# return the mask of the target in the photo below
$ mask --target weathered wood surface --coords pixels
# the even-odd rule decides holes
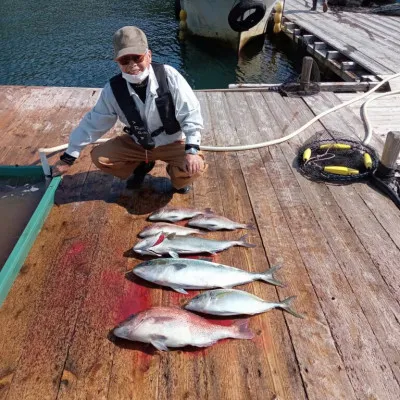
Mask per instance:
[[[189,195],[171,197],[163,191],[166,176],[164,164],[157,164],[153,179],[134,195],[124,189],[124,183],[97,171],[90,162],[89,149],[85,150],[57,193],[57,204],[51,212],[0,312],[0,399],[225,399],[399,399],[400,364],[399,233],[400,213],[387,198],[368,185],[331,186],[306,180],[296,170],[295,158],[298,146],[316,131],[341,127],[359,135],[363,123],[353,111],[347,109],[325,117],[296,138],[277,146],[238,153],[205,153],[209,168],[206,177],[197,181]],[[304,321],[276,310],[250,319],[250,327],[257,335],[253,341],[226,340],[207,349],[193,351],[185,349],[162,353],[142,344],[114,342],[108,339],[109,330],[129,315],[153,305],[180,305],[189,297],[132,279],[128,272],[141,260],[130,251],[138,233],[147,223],[145,218],[154,208],[168,204],[186,207],[210,208],[232,219],[255,223],[258,229],[250,232],[249,240],[258,246],[253,249],[234,248],[217,255],[218,262],[234,265],[251,271],[262,271],[277,263],[284,265],[277,276],[286,283],[286,288],[276,288],[261,282],[244,285],[243,289],[271,301],[297,295],[295,308],[306,316]],[[3,140],[0,146],[0,163],[5,164],[33,164],[38,163],[37,148],[63,143],[85,111],[96,101],[99,91],[92,89],[0,87],[0,130]],[[197,92],[205,119],[203,144],[234,145],[261,142],[288,134],[320,112],[341,102],[337,96],[327,93],[305,99],[285,99],[276,93],[246,92]],[[238,238],[241,232],[210,232],[211,238]],[[384,142],[374,138],[373,144],[381,151]]]
[[[298,296],[298,302],[302,305],[301,312],[308,316],[306,322],[286,318],[299,365],[302,379],[307,390],[308,398],[353,398],[353,391],[332,338],[328,323],[318,303],[318,299],[292,234],[279,197],[288,198],[296,210],[298,205],[297,192],[285,186],[288,177],[274,173],[280,170],[280,163],[275,164],[267,150],[263,150],[238,153],[238,161],[245,176],[249,194],[268,259],[274,262],[283,262],[283,271],[287,285],[286,289],[277,291],[281,300],[295,291]],[[261,94],[248,93],[240,95],[227,95],[236,132],[237,142],[248,142],[246,132],[252,132],[254,136],[250,140],[258,142],[276,138],[279,130],[273,128],[271,123],[272,119]],[[247,102],[249,109],[239,107]],[[324,354],[326,357],[317,357],[316,354]],[[315,385],[315,382],[325,382],[321,385]],[[289,397],[300,398],[300,394]],[[278,190],[273,186],[278,183]]]
[[[305,2],[301,0],[286,0],[284,13],[289,19],[316,36],[359,64],[366,69],[376,74],[393,74],[399,72],[400,60],[400,43],[398,39],[400,32],[400,22],[399,18],[373,14],[328,10],[327,14],[322,12],[322,8],[319,4],[316,12],[310,12],[312,2]]]
[[[400,126],[400,94],[389,95],[370,102],[367,108],[367,113],[374,133],[374,137],[379,140],[382,144],[384,143],[388,132],[398,130]],[[353,111],[357,116],[361,118],[361,107],[370,97],[355,102],[345,108]],[[343,103],[359,96],[359,93],[337,93],[336,95]],[[371,94],[371,98],[375,96],[375,94]]]
[[[296,175],[300,184],[327,239],[330,238],[329,243],[353,292],[357,294],[361,308],[374,332],[379,330],[388,332],[382,335],[377,335],[377,339],[385,350],[385,355],[389,360],[393,356],[391,368],[399,379],[398,358],[400,351],[397,338],[393,341],[386,336],[396,332],[395,337],[400,335],[399,325],[396,316],[400,311],[398,307],[398,290],[394,289],[391,294],[380,271],[380,262],[385,262],[378,257],[366,256],[365,250],[371,249],[375,253],[379,247],[386,245],[385,238],[380,239],[380,246],[373,245],[370,249],[366,236],[367,230],[373,226],[361,226],[371,219],[372,215],[366,208],[363,201],[365,193],[374,192],[370,189],[359,195],[352,192],[351,187],[331,186],[327,187],[319,184],[312,184],[301,176]],[[281,108],[285,110],[288,116],[301,106],[302,102],[295,99],[291,99],[286,102],[290,106],[285,109],[283,104]],[[398,221],[400,214],[391,203],[387,204],[378,203],[382,209],[390,210],[390,218]],[[299,126],[310,119],[313,114],[303,109],[299,121]],[[332,126],[327,126],[328,115],[322,119],[322,124],[332,130]],[[375,287],[385,288],[374,298]],[[315,103],[324,104],[323,98],[315,98]],[[353,184],[354,187],[366,188],[366,184]],[[382,316],[378,321],[375,317],[376,311]],[[367,340],[367,331],[363,331],[363,339]],[[337,125],[337,119],[332,118],[332,124]],[[289,158],[295,154],[293,150],[289,154]],[[375,221],[377,230],[381,225]],[[363,360],[364,368],[367,364],[367,360]],[[336,301],[338,297],[334,296],[332,300]],[[352,307],[352,312],[355,318],[355,311]],[[359,321],[356,325],[363,326]],[[334,199],[329,192],[333,192]],[[370,292],[370,296],[363,295]],[[349,350],[342,353],[349,354]],[[391,231],[388,225],[387,232]],[[279,104],[278,100],[273,104]],[[353,228],[349,228],[349,222]],[[354,332],[354,328],[348,330]],[[374,365],[370,365],[373,371]],[[379,196],[386,202],[384,197]],[[381,342],[382,337],[386,338]],[[311,103],[311,98],[307,99]],[[316,131],[319,126],[315,126]],[[375,258],[375,266],[373,262]]]

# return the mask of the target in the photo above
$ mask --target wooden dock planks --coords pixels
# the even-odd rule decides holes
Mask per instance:
[[[286,221],[268,173],[271,164],[261,151],[238,152],[238,161],[246,178],[245,180],[267,256],[273,264],[282,262],[283,266],[281,274],[288,288],[277,290],[280,300],[295,293],[298,297],[296,304],[300,311],[306,315],[307,322],[295,319],[285,315],[286,323],[289,327],[291,340],[293,344],[297,361],[300,367],[302,382],[298,381],[296,390],[293,394],[280,387],[277,393],[278,398],[301,398],[302,392],[300,382],[306,388],[307,395],[315,398],[344,397],[351,398],[352,390],[347,377],[341,370],[341,362],[339,358],[326,321],[321,311],[314,291]],[[252,131],[257,142],[272,138],[275,135],[260,135],[265,125],[258,125],[252,120],[259,121],[254,115],[263,114],[268,118],[270,114],[264,113],[266,109],[262,107],[257,109],[245,108],[244,110],[232,109],[231,118],[237,128],[242,125],[243,129],[236,129],[238,141],[246,142],[246,130]],[[251,95],[260,107],[263,103],[263,97],[259,94]],[[244,94],[238,94],[238,104],[245,104]],[[289,194],[290,188],[285,188],[290,198],[296,203],[298,198]],[[257,296],[266,297],[262,292],[254,292]],[[315,385],[315,381],[325,382],[325,385]],[[329,383],[334,382],[342,382],[334,387]],[[324,353],[326,357],[321,358],[315,355]],[[314,337],[320,337],[321,341],[315,342]],[[279,354],[282,350],[277,347],[275,351]],[[283,348],[289,349],[286,343]],[[271,126],[271,118],[267,127]],[[291,386],[296,388],[294,381]],[[281,180],[277,175],[271,174]],[[275,340],[270,344],[274,346]]]
[[[297,373],[293,373],[297,368],[290,341],[285,328],[284,318],[272,319],[271,315],[251,319],[253,331],[265,333],[256,342],[263,346],[264,350],[263,355],[256,347],[249,348],[249,344],[243,343],[247,348],[247,352],[241,353],[250,355],[242,362],[246,367],[246,374],[255,374],[256,379],[252,380],[252,386],[257,381],[258,385],[263,381],[267,383],[271,397],[275,396],[304,398],[302,383]],[[216,155],[215,159],[221,159],[214,166],[219,178],[223,211],[229,218],[249,222],[254,218],[241,170],[241,165],[235,153],[222,153]],[[211,123],[214,127],[215,143],[223,141],[223,137],[230,137],[230,144],[239,144],[239,138],[240,132],[235,133],[234,129],[236,121],[232,120],[225,94],[221,94],[218,99],[208,96]],[[236,254],[232,252],[232,256],[223,263],[237,266],[255,271],[262,271],[267,269],[268,265],[265,259],[265,253],[261,246],[260,238],[255,242],[259,246],[251,251],[243,252],[238,249],[234,249]],[[244,289],[250,291],[261,297],[277,301],[276,289],[260,282],[255,282]],[[248,393],[253,398],[260,398],[267,392],[261,387],[253,393]],[[264,362],[260,358],[258,368],[249,359],[257,360],[260,356],[264,358]],[[235,398],[247,398],[243,393],[242,395]],[[228,237],[234,238],[231,232]],[[280,275],[284,276],[284,270]],[[275,371],[280,371],[279,375]]]
[[[395,293],[391,293],[381,276],[377,267],[368,256],[367,246],[371,245],[376,249],[385,245],[385,241],[381,241],[379,246],[369,240],[364,242],[364,248],[359,241],[360,233],[353,224],[352,220],[357,214],[357,210],[364,206],[361,198],[357,199],[346,194],[351,191],[351,187],[336,186],[332,185],[327,188],[320,184],[311,183],[296,173],[297,180],[298,180],[318,222],[322,229],[327,240],[342,268],[342,272],[351,286],[353,292],[358,293],[358,300],[374,331],[381,330],[382,335],[377,335],[377,339],[383,347],[388,358],[394,357],[392,364],[393,371],[397,370],[397,362],[399,351],[397,344],[386,336],[383,332],[390,326],[389,330],[397,337],[399,333],[395,315],[399,312]],[[288,99],[286,103],[291,105],[285,109],[281,103],[278,111],[288,116],[302,105],[302,100]],[[303,110],[302,116],[298,126],[293,126],[293,130],[311,118],[312,114]],[[353,208],[351,213],[347,212],[350,196],[357,208]],[[329,194],[329,190],[334,191],[341,190],[342,195],[334,198]],[[295,157],[295,148],[288,152],[288,161]],[[376,298],[373,294],[378,287],[384,288]],[[398,214],[397,210],[390,214],[395,218]],[[378,321],[374,317],[378,314],[383,317]],[[371,214],[366,212],[363,217],[368,219]],[[350,186],[361,186],[366,184],[358,184]],[[283,145],[286,150],[290,145]],[[372,293],[366,297],[364,293]],[[323,103],[319,97],[318,103]],[[390,343],[388,348],[386,340]],[[306,100],[311,102],[311,97]],[[278,103],[279,97],[274,103]],[[338,300],[336,296],[332,300]],[[345,216],[350,220],[347,222]],[[344,211],[345,215],[341,215]],[[347,224],[351,224],[352,228]]]
[[[85,398],[108,399],[178,398],[195,399],[303,399],[399,398],[400,342],[398,284],[398,267],[400,240],[397,228],[400,214],[389,200],[365,184],[333,186],[308,181],[296,171],[295,159],[297,147],[316,131],[339,126],[359,132],[362,123],[350,109],[326,117],[289,142],[258,150],[230,153],[205,153],[209,168],[206,177],[195,182],[193,191],[187,196],[152,195],[149,190],[136,197],[125,191],[122,182],[97,171],[91,164],[88,148],[73,168],[73,176],[65,178],[57,197],[59,205],[54,207],[0,313],[0,399],[76,399]],[[217,261],[253,271],[262,271],[282,261],[282,268],[277,275],[287,286],[279,289],[260,281],[241,288],[271,301],[298,295],[293,307],[306,317],[302,320],[276,310],[250,319],[250,327],[257,334],[253,341],[226,340],[208,349],[191,351],[183,350],[161,353],[149,346],[109,341],[108,331],[128,315],[153,305],[179,306],[190,297],[125,277],[140,260],[130,250],[152,207],[169,202],[175,206],[210,208],[232,219],[255,223],[258,229],[249,232],[249,240],[258,246],[253,249],[233,248],[216,256]],[[202,144],[232,145],[262,142],[290,133],[324,109],[341,101],[335,95],[327,93],[305,99],[284,99],[278,93],[236,92],[197,92],[206,122]],[[4,124],[1,129],[5,144],[1,149],[1,163],[37,163],[36,147],[48,145],[57,145],[67,137],[71,128],[95,101],[99,93],[93,89],[57,89],[57,94],[48,88],[18,88],[15,93],[25,93],[17,105],[1,97],[7,106],[2,112]],[[48,102],[51,96],[56,108],[35,113],[31,105],[38,101]],[[239,238],[241,231],[210,233],[213,238]],[[26,142],[15,148],[15,134],[21,129],[26,131]],[[31,131],[22,118],[25,106],[35,122]],[[153,175],[166,177],[164,165],[158,164]],[[15,97],[12,88],[5,87],[7,99]]]
[[[356,62],[367,70],[376,75],[385,74],[393,74],[399,72],[400,58],[400,45],[398,38],[400,27],[400,19],[382,15],[330,10],[326,13],[310,11],[311,3],[305,3],[300,0],[286,0],[284,14],[290,21],[295,23]]]

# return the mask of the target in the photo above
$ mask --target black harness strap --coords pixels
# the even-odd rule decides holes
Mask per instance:
[[[110,83],[114,96],[116,99],[118,104],[125,116],[129,124],[132,128],[135,125],[144,126],[142,119],[138,110],[132,98],[129,93],[127,86],[126,79],[122,78],[122,74],[119,74],[110,79]]]
[[[152,65],[159,87],[157,90],[157,94],[158,96],[155,101],[159,114],[161,120],[166,134],[171,135],[181,130],[180,125],[175,116],[175,107],[172,95],[169,89],[167,77],[164,65],[157,63],[152,63]]]
[[[175,108],[172,96],[168,86],[167,76],[163,64],[151,63],[159,86],[157,90],[158,97],[154,99],[163,125],[150,134],[153,137],[157,136],[164,131],[169,135],[174,134],[181,129],[180,125],[175,116]],[[125,127],[123,131],[136,136],[135,132],[139,130],[141,134],[146,130],[142,119],[134,101],[130,94],[125,80],[120,73],[109,80],[111,87],[118,104],[125,116],[131,128]]]

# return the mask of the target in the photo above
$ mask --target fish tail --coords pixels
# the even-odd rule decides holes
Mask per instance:
[[[250,329],[248,325],[249,323],[249,319],[245,319],[243,320],[239,320],[235,321],[232,325],[233,331],[233,335],[232,337],[239,339],[252,339],[254,338],[254,334]]]
[[[255,246],[257,245],[246,242],[246,241],[248,234],[246,234],[239,238],[238,242],[237,240],[237,245],[244,247],[251,248],[257,247]]]
[[[288,298],[279,303],[279,308],[280,308],[286,311],[296,317],[300,318],[304,318],[304,316],[296,312],[291,308],[292,304],[292,302],[298,297],[296,296],[292,296]]]
[[[281,281],[277,280],[274,276],[274,273],[282,267],[282,266],[283,265],[279,264],[277,265],[272,267],[263,273],[259,274],[258,275],[258,279],[274,285],[277,286],[284,287],[284,285]]]
[[[245,229],[251,230],[255,230],[256,228],[254,224],[250,223],[249,224],[245,224]]]

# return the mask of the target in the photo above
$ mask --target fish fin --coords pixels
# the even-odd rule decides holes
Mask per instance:
[[[168,254],[173,258],[179,258],[179,254],[173,251],[169,251]]]
[[[157,349],[161,351],[169,351],[169,350],[165,343],[166,337],[161,335],[152,335],[151,338],[150,343]]]
[[[170,286],[172,289],[179,293],[184,294],[188,294],[188,292],[182,288],[174,286]]]
[[[206,224],[202,227],[205,229],[206,229],[210,231],[216,231],[220,229],[217,224],[213,224],[209,223],[211,224]],[[223,229],[222,227],[221,229]]]
[[[286,311],[296,317],[300,318],[304,318],[304,316],[294,311],[291,307],[292,303],[297,297],[298,296],[292,296],[288,298],[279,303],[279,308],[280,308]]]
[[[179,262],[175,262],[177,263],[173,263],[172,265],[175,270],[178,271],[187,267],[188,265],[183,262],[181,263]]]
[[[283,266],[279,264],[272,267],[263,273],[259,274],[258,275],[258,279],[259,279],[265,282],[272,284],[276,286],[284,287],[285,285],[281,282],[275,278],[273,274]]]
[[[245,225],[245,229],[251,230],[255,230],[256,228],[254,224],[250,223]]]
[[[152,250],[152,247],[150,247],[145,250],[148,253],[144,253],[142,254],[153,255],[159,257],[160,257],[163,255],[156,252],[157,251]],[[140,252],[139,254],[141,254]]]
[[[242,320],[238,320],[233,323],[232,326],[234,330],[234,338],[243,339],[252,339],[254,338],[254,334],[250,329],[248,326],[249,322],[249,319],[246,319]]]
[[[239,238],[239,239],[236,244],[243,247],[252,248],[256,247],[256,245],[254,244],[247,243],[246,241],[248,234],[246,234]]]
[[[176,237],[176,233],[171,233],[166,236],[168,239],[174,239]]]
[[[140,250],[134,250],[136,249],[132,248],[133,251],[141,255],[153,255],[159,257],[162,255],[160,254],[155,252],[149,248],[143,251],[144,250],[138,249]]]
[[[211,208],[207,208],[203,211],[205,211],[205,214],[214,214],[214,212]]]

